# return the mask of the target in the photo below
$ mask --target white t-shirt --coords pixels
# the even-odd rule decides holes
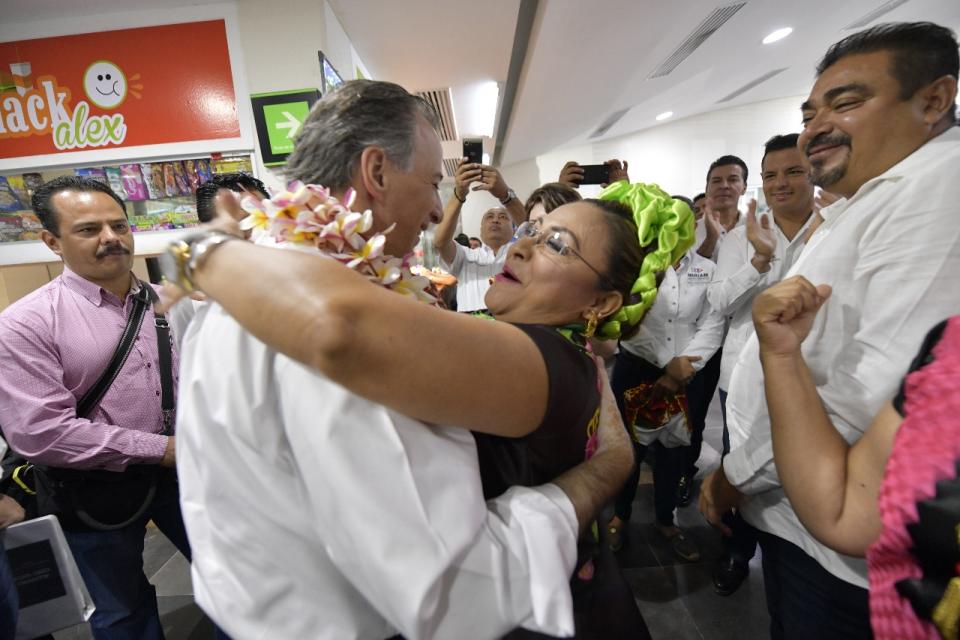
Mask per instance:
[[[885,402],[890,402],[929,329],[960,310],[960,286],[956,285],[960,267],[960,180],[956,180],[960,157],[960,130],[955,126],[923,146],[883,174],[865,183],[852,198],[838,201],[820,212],[824,220],[786,277],[803,274],[813,285],[830,284],[834,291],[818,313],[801,349],[825,409],[837,431],[850,443],[860,438]],[[765,399],[758,341],[754,332],[742,350],[733,371],[726,407],[732,450],[723,460],[724,471],[731,483],[748,496],[740,509],[745,519],[758,528],[796,544],[839,579],[867,588],[865,560],[836,553],[814,539],[799,521],[781,487],[773,457],[769,415]]]
[[[456,253],[453,262],[448,264],[444,260],[444,266],[458,279],[457,286],[457,309],[460,313],[486,309],[485,295],[490,286],[490,279],[502,271],[510,244],[505,244],[496,252],[484,244],[474,250],[454,242]]]
[[[707,294],[711,305],[720,313],[725,316],[728,323],[726,336],[723,343],[719,388],[727,392],[732,371],[741,350],[754,329],[751,310],[752,300],[766,288],[780,281],[803,250],[807,228],[815,216],[811,215],[792,240],[788,239],[774,222],[771,227],[776,237],[776,246],[773,260],[767,272],[761,274],[750,262],[755,252],[747,237],[745,225],[736,227],[728,233],[718,252],[717,268]]]

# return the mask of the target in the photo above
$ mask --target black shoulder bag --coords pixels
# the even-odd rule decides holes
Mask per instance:
[[[161,476],[166,470],[156,465],[131,465],[121,472],[101,470],[83,470],[35,465],[22,468],[21,476],[33,476],[39,515],[57,515],[65,529],[109,531],[127,527],[141,519],[152,505]],[[105,371],[77,404],[77,417],[87,417],[99,403],[120,372],[140,331],[147,308],[157,301],[157,294],[148,283],[143,283],[141,289],[134,297],[134,305],[118,345]],[[163,413],[163,435],[171,434],[174,402],[169,325],[162,314],[154,310],[161,381],[161,406]]]

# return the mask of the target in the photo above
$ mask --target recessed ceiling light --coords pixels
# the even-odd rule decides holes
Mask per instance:
[[[673,116],[674,115],[672,111],[666,111],[656,116],[656,121],[662,121],[667,119]]]
[[[778,29],[772,32],[764,38],[763,37],[762,44],[770,44],[776,42],[785,38],[791,34],[793,30],[791,27],[786,27],[784,28]]]

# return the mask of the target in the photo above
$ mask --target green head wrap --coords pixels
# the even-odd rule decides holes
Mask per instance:
[[[684,202],[673,199],[655,184],[630,183],[623,179],[605,188],[597,198],[616,201],[631,207],[641,247],[647,247],[656,240],[656,248],[644,257],[639,275],[631,289],[631,297],[639,296],[639,301],[633,304],[625,300],[623,307],[607,319],[597,331],[598,338],[616,339],[626,330],[640,322],[645,312],[652,306],[657,294],[656,276],[680,259],[693,244],[695,235],[695,218],[689,206]]]

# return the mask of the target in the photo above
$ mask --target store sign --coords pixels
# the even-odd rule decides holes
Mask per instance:
[[[293,150],[295,139],[312,106],[321,97],[318,90],[309,89],[295,91],[255,94],[251,96],[255,122],[263,161],[266,166],[281,165]]]
[[[0,43],[0,158],[14,158],[80,150],[222,139],[240,137],[239,119],[223,19],[209,21]]]

